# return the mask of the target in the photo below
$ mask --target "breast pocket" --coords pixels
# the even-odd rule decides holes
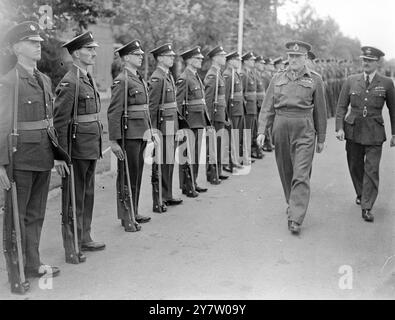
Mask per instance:
[[[86,93],[84,93],[79,96],[79,109],[81,110],[80,114],[86,114],[95,113],[96,111],[96,106],[94,94]]]
[[[165,96],[165,102],[174,102],[175,100],[175,96],[174,92],[171,88],[167,88],[169,89],[166,89]]]
[[[353,106],[358,107],[361,103],[361,96],[362,94],[360,90],[351,90],[350,93],[350,100],[351,106]]]
[[[305,101],[310,101],[308,100],[312,99],[313,91],[313,83],[301,81],[297,87],[297,91],[296,93],[299,98]]]
[[[135,104],[140,105],[138,104],[143,104],[147,103],[145,92],[141,90],[133,88],[132,88],[128,90],[129,100],[129,104],[131,105]]]
[[[20,109],[18,113],[18,120],[21,121],[34,121],[41,118],[42,119],[43,114],[42,105],[43,101],[39,98],[41,97],[30,96],[30,97],[23,101]]]
[[[386,96],[386,92],[384,91],[373,91],[373,101],[375,105],[375,106],[382,107],[384,103]]]
[[[203,93],[201,88],[199,87],[194,87],[192,88],[191,89],[191,95],[190,99],[202,99],[203,97]]]

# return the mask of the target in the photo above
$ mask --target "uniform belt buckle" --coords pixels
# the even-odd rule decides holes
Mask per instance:
[[[362,112],[363,117],[366,117],[367,115],[367,111],[366,106],[363,110],[363,114]]]

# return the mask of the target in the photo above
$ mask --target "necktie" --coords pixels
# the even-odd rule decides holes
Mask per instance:
[[[370,84],[369,77],[369,75],[366,75],[366,88],[368,88]]]

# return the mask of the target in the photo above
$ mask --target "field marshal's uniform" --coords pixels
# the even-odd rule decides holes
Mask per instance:
[[[304,67],[294,78],[289,67],[275,74],[269,86],[259,118],[259,133],[264,134],[267,129],[272,130],[277,165],[285,196],[288,207],[287,212],[289,221],[301,225],[304,219],[308,207],[310,195],[310,177],[314,152],[315,142],[321,143],[325,142],[327,120],[324,93],[324,87],[321,78]],[[306,54],[310,46],[298,41],[287,44],[288,54]]]

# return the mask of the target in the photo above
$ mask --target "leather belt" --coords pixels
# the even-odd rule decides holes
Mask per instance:
[[[205,100],[203,99],[196,99],[192,100],[189,100],[188,102],[188,106],[201,105],[205,105]]]
[[[362,110],[357,110],[351,109],[351,114],[353,114],[364,117],[381,117],[382,115],[381,111],[380,113],[368,112],[366,109]]]
[[[257,93],[256,97],[257,95],[257,98],[262,99],[264,99],[265,95],[265,93]]]
[[[149,107],[148,108],[148,104],[143,104],[139,105],[130,105],[127,107],[127,111],[130,112],[131,112],[148,111]]]
[[[246,92],[245,95],[246,99],[249,100],[256,100],[257,95],[256,92]]]
[[[50,119],[47,119],[36,121],[18,122],[17,125],[17,129],[20,130],[24,131],[39,130],[46,129],[53,126],[53,118],[48,118]]]
[[[162,105],[161,106],[162,109],[177,109],[177,103],[175,102],[169,102],[171,103],[166,103]]]
[[[94,114],[89,114],[77,115],[77,119],[76,119],[78,123],[85,123],[99,121],[99,114],[97,113],[92,113]]]
[[[313,112],[313,108],[309,108],[307,109],[303,108],[291,107],[284,107],[280,108],[276,108],[275,111],[276,115],[283,115],[288,117],[299,118],[303,118],[308,116],[312,116]]]

